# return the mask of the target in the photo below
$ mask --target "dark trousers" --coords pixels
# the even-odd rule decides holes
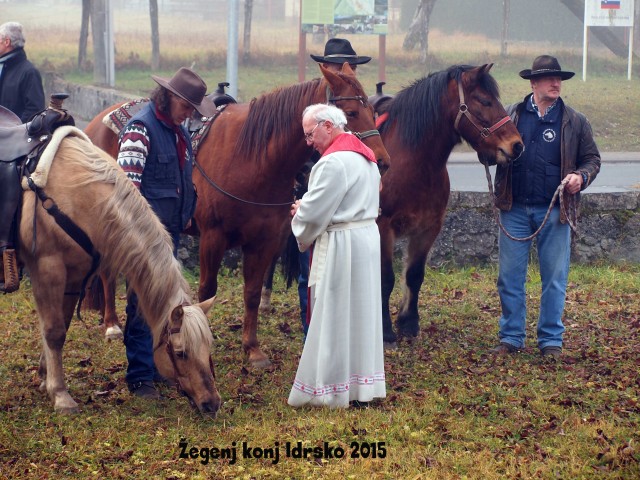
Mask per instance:
[[[0,160],[0,252],[7,247],[13,246],[12,232],[12,228],[14,224],[14,217],[18,207],[20,199],[20,189],[19,176],[17,166],[17,161],[6,162]]]

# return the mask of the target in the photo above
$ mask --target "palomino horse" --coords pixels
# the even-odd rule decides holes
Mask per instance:
[[[212,337],[206,314],[213,304],[213,299],[194,305],[191,301],[189,284],[184,279],[179,262],[173,257],[171,240],[160,222],[131,182],[113,160],[89,141],[82,132],[72,127],[63,127],[57,130],[33,177],[38,187],[24,193],[19,233],[19,254],[29,272],[40,321],[43,344],[39,373],[42,379],[41,389],[46,390],[53,402],[55,410],[67,413],[78,411],[78,406],[69,394],[64,379],[62,360],[62,352],[66,336],[79,296],[80,288],[92,265],[92,259],[86,251],[99,252],[102,267],[112,272],[122,272],[138,295],[140,308],[152,331],[154,342],[154,359],[159,372],[165,377],[173,380],[202,413],[215,415],[220,405],[220,397],[216,389],[210,352]],[[76,234],[74,239],[59,224],[54,212],[59,209],[84,235]],[[49,150],[61,138],[58,149]],[[73,135],[63,138],[65,132]]]
[[[397,320],[397,329],[402,336],[417,336],[419,329],[418,294],[423,281],[427,256],[443,224],[450,191],[450,185],[446,164],[453,147],[463,139],[473,147],[483,162],[506,164],[519,156],[524,148],[521,137],[500,103],[497,84],[489,73],[491,64],[479,67],[455,66],[416,81],[384,104],[385,115],[379,119],[382,140],[393,160],[383,179],[380,204],[382,213],[378,220],[381,237],[383,317],[384,343],[393,344],[397,338],[392,325],[389,309],[389,298],[394,286],[393,251],[397,237],[409,237],[404,272],[404,296]]]
[[[200,145],[196,156],[197,166],[193,173],[198,193],[196,221],[200,236],[200,299],[214,296],[217,289],[217,276],[224,252],[238,246],[243,250],[244,306],[242,345],[252,364],[259,367],[267,366],[271,363],[259,347],[256,333],[262,281],[267,268],[280,249],[288,232],[289,208],[293,200],[292,191],[296,173],[310,157],[312,150],[306,145],[301,124],[303,110],[306,106],[316,103],[332,102],[345,111],[349,129],[362,133],[365,142],[373,149],[382,169],[388,165],[389,157],[374,127],[373,112],[361,85],[347,63],[338,74],[320,67],[323,78],[276,90],[246,104],[230,104],[213,122],[209,132]],[[86,131],[96,145],[112,155],[117,155],[117,136],[101,122],[104,116],[118,105],[104,111],[87,126]]]
[[[260,349],[256,333],[262,283],[266,270],[284,243],[286,234],[295,175],[313,152],[306,144],[301,123],[302,113],[306,106],[316,103],[333,102],[346,113],[349,129],[355,132],[374,130],[373,111],[361,86],[350,67],[345,62],[340,73],[333,73],[321,67],[323,78],[280,89],[262,96],[248,104],[229,105],[213,124],[197,155],[197,161],[202,170],[193,174],[199,197],[196,212],[196,221],[200,234],[200,299],[215,295],[217,288],[217,274],[225,249],[240,246],[243,252],[244,306],[242,344],[250,362],[257,367],[266,367],[271,363]],[[373,149],[380,164],[387,165],[389,157],[378,135],[373,135],[364,140]]]

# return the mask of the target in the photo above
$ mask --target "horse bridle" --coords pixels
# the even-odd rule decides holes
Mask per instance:
[[[329,86],[327,86],[327,103],[330,103],[336,106],[338,101],[349,100],[356,100],[360,102],[365,108],[368,103],[368,99],[365,97],[360,95],[352,96],[333,96],[333,92]],[[373,136],[380,136],[379,130],[375,129],[373,130],[369,130],[362,132],[352,132],[355,136],[361,140]]]
[[[154,353],[159,348],[163,346],[163,342],[174,369],[176,373],[175,380],[177,390],[181,395],[191,398],[182,387],[179,380],[180,372],[177,364],[176,357],[177,355],[170,340],[171,335],[180,333],[181,328],[170,328],[168,322],[162,332],[158,345],[154,349]],[[212,358],[209,354],[209,364],[210,370],[215,381],[216,377]]]
[[[458,127],[462,116],[465,116],[470,122],[479,132],[482,139],[485,139],[511,120],[510,116],[505,116],[490,127],[480,127],[474,120],[474,116],[469,110],[468,106],[465,102],[464,93],[461,80],[458,80],[458,87],[460,102],[459,109],[454,124],[454,130],[460,134]]]

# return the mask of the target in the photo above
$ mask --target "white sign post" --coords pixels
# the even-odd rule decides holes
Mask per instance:
[[[588,40],[588,26],[629,27],[629,33],[628,74],[628,79],[631,80],[633,44],[633,40],[634,0],[585,0],[584,28],[583,43],[583,81],[586,81]]]

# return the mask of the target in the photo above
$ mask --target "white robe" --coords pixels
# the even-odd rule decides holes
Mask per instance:
[[[292,222],[292,229],[303,252],[315,241],[309,284],[310,288],[309,306],[312,312],[308,333],[288,403],[296,408],[305,405],[336,407],[348,407],[350,401],[357,400],[363,402],[386,397],[381,310],[380,237],[375,220],[378,214],[380,177],[377,166],[356,152],[339,151],[321,158],[311,171],[308,189]]]

